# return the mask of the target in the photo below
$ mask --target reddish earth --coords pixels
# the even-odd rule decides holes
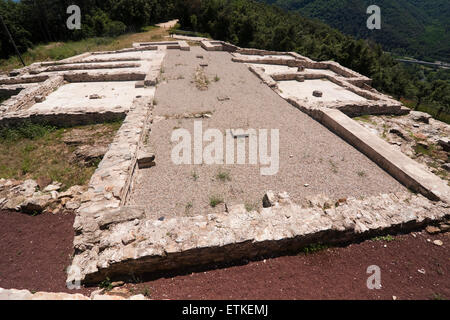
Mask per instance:
[[[147,293],[152,299],[392,299],[393,295],[400,299],[450,299],[450,257],[449,253],[450,233],[430,235],[425,232],[404,235],[396,236],[394,241],[367,241],[341,248],[333,248],[306,255],[302,253],[295,256],[286,256],[208,271],[157,279],[136,284],[125,284],[131,294]],[[65,287],[65,269],[69,264],[72,253],[73,229],[73,214],[67,214],[30,216],[14,212],[0,211],[0,287],[43,291],[72,292]],[[381,269],[381,278],[382,290],[367,290],[366,281],[369,276],[366,271],[369,265],[378,265]],[[438,239],[443,242],[443,246],[437,246],[431,242]],[[78,292],[89,294],[94,288],[84,289]]]
[[[50,214],[44,214],[33,216],[15,212],[5,211],[0,211],[0,288],[27,289],[31,291],[67,292],[74,293],[76,291],[68,290],[65,284],[66,274],[65,269],[69,266],[73,252],[73,240],[74,234],[73,227],[74,213]],[[85,289],[79,292],[89,292]]]
[[[237,266],[169,278],[164,278],[136,285],[126,285],[136,293],[148,292],[151,298],[158,299],[330,299],[393,299],[393,295],[400,299],[429,299],[450,298],[450,257],[449,253],[450,233],[431,236],[424,232],[410,235],[395,236],[395,241],[367,241],[342,248],[333,248],[307,255],[302,253],[296,256],[289,256],[248,263],[242,266]],[[365,284],[370,275],[365,272],[370,265],[378,265],[381,270],[381,278],[382,290],[369,290]],[[445,244],[440,247],[426,240],[440,239]],[[425,274],[420,273],[418,269],[425,269]]]

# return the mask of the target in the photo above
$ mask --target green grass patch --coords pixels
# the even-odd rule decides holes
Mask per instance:
[[[35,140],[44,137],[52,132],[53,132],[57,129],[52,126],[34,124],[30,122],[26,122],[21,125],[14,127],[0,127],[0,142],[15,142],[22,139]]]
[[[372,238],[372,241],[379,241],[390,242],[395,241],[395,238],[391,235],[387,235],[385,236],[379,236]]]
[[[363,115],[361,116],[360,116],[353,118],[354,120],[363,122],[371,124],[376,126],[377,124],[376,122],[372,120],[370,115]]]
[[[435,146],[433,145],[429,145],[428,148],[420,144],[416,144],[414,147],[414,151],[418,154],[421,154],[426,155],[432,157],[433,157],[433,151],[435,150]]]
[[[310,254],[318,252],[323,251],[329,248],[329,246],[327,245],[322,244],[318,243],[319,244],[311,244],[305,247],[300,251],[305,254]]]
[[[100,160],[94,161],[88,164],[80,163],[74,160],[73,153],[76,147],[64,143],[64,136],[74,130],[82,130],[87,138],[86,144],[93,144],[100,139],[112,142],[115,133],[121,126],[121,120],[103,124],[80,126],[69,128],[58,128],[51,126],[31,123],[27,122],[15,127],[4,127],[0,128],[0,178],[24,180],[27,179],[37,179],[40,177],[48,177],[55,181],[63,183],[66,188],[76,185],[85,185],[89,180],[97,167]]]

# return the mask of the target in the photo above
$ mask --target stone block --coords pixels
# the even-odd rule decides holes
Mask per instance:
[[[137,161],[139,169],[143,169],[152,167],[156,165],[154,159],[155,161],[155,157],[154,153],[149,152],[145,151],[140,151],[138,154]]]
[[[135,88],[144,88],[145,86],[144,81],[137,81],[135,84]]]
[[[320,91],[318,90],[314,90],[316,91],[313,91],[313,96],[318,97],[322,97],[323,95],[324,94]]]

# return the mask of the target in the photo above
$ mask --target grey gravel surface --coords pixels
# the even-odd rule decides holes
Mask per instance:
[[[128,205],[146,205],[148,212],[157,217],[205,214],[224,209],[223,204],[211,209],[210,200],[212,196],[223,199],[226,204],[245,203],[249,209],[261,207],[263,194],[268,190],[279,192],[287,191],[295,202],[300,202],[308,196],[323,194],[331,198],[361,197],[405,190],[403,186],[369,159],[326,128],[288,103],[265,85],[242,64],[232,62],[230,53],[223,52],[207,52],[199,47],[192,47],[190,52],[169,51],[163,64],[162,80],[156,91],[156,105],[153,113],[154,121],[148,145],[156,156],[156,166],[148,169],[138,170],[134,178],[133,188]],[[258,165],[175,165],[171,159],[172,148],[178,143],[171,143],[172,131],[182,127],[193,134],[194,121],[202,121],[203,132],[209,128],[216,128],[224,132],[229,128],[280,129],[280,162],[278,174],[270,176],[262,176]],[[196,71],[201,64],[208,64],[203,70],[209,81],[208,90],[199,90],[194,80]],[[211,111],[211,118],[193,119],[192,114]],[[217,177],[219,172],[227,172],[229,180],[223,181]],[[229,97],[227,101],[219,101],[218,97]],[[203,59],[196,57],[202,55]]]

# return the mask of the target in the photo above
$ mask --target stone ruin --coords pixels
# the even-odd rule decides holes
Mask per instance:
[[[445,223],[449,218],[450,187],[427,169],[403,154],[350,118],[362,115],[401,115],[410,112],[402,104],[370,87],[371,80],[332,61],[317,62],[293,52],[277,52],[240,48],[224,42],[199,39],[200,45],[207,52],[228,51],[233,62],[243,64],[263,82],[293,106],[312,117],[353,146],[407,187],[419,194],[404,192],[377,195],[363,199],[349,197],[335,202],[324,196],[314,197],[302,204],[294,203],[287,193],[266,192],[263,209],[247,211],[243,204],[228,204],[224,212],[205,215],[156,219],[140,206],[130,206],[127,202],[136,172],[157,165],[158,161],[145,142],[151,133],[153,100],[166,50],[190,51],[190,46],[184,41],[135,43],[132,48],[108,52],[90,52],[60,61],[35,63],[0,78],[0,95],[12,96],[0,105],[0,126],[18,125],[25,120],[65,126],[102,122],[115,119],[124,119],[123,124],[91,179],[87,191],[83,193],[80,207],[76,210],[74,247],[75,253],[67,280],[69,284],[79,280],[87,284],[98,283],[107,277],[114,279],[142,273],[174,270],[290,252],[313,243],[338,243],[356,241],[391,232],[402,232],[423,227],[429,224]],[[102,95],[92,95],[100,90]]]

